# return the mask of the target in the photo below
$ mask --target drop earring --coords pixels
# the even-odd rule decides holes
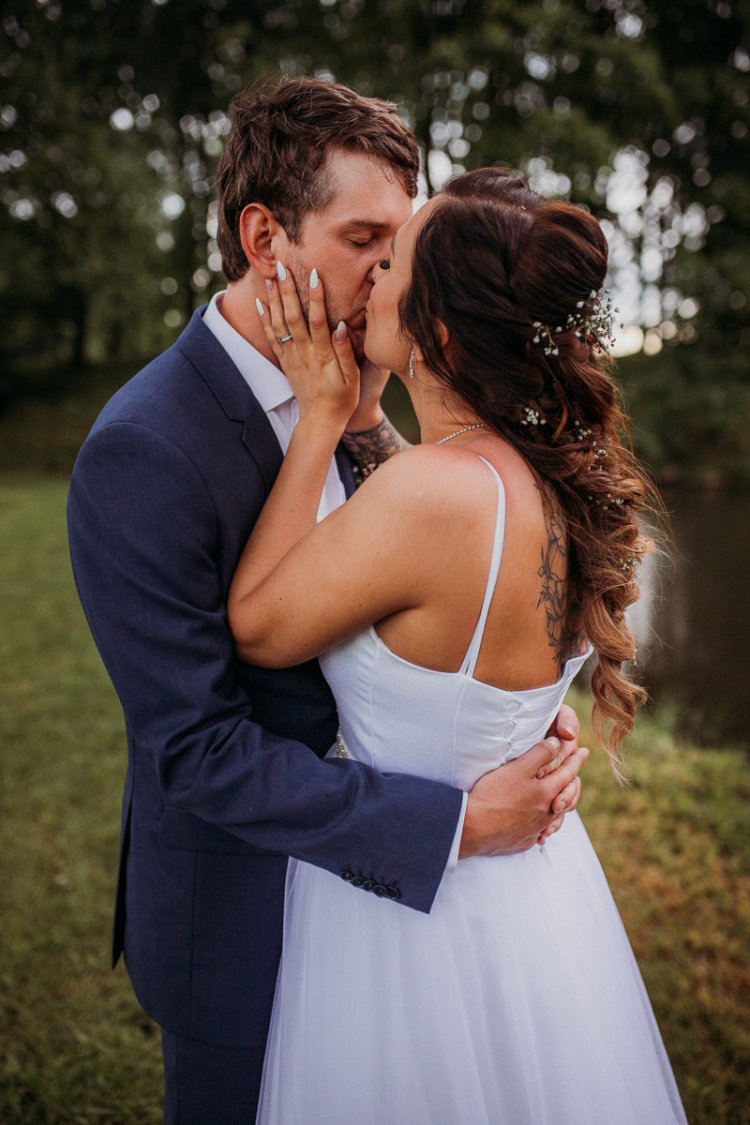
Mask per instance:
[[[415,378],[414,359],[415,354],[414,349],[412,349],[409,356],[408,367],[408,372],[409,378],[413,379]]]

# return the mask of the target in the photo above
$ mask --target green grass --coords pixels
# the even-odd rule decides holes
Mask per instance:
[[[581,811],[606,871],[650,993],[692,1125],[739,1125],[750,1122],[750,867],[750,778],[747,757],[741,751],[698,749],[677,743],[668,724],[656,718],[641,718],[626,747],[632,783],[623,790],[613,783],[602,753],[593,754],[586,768]],[[571,699],[583,717],[589,704],[574,692]]]
[[[33,483],[4,482],[0,488],[0,584],[3,626],[0,636],[0,700],[2,755],[2,793],[0,809],[0,855],[2,859],[2,936],[0,1022],[0,1119],[4,1122],[155,1122],[160,1120],[160,1054],[158,1034],[133,999],[124,973],[107,968],[124,758],[122,722],[117,702],[88,636],[75,595],[65,544],[64,517],[65,484],[46,480]]]
[[[0,586],[2,605],[0,703],[2,754],[0,845],[2,888],[0,979],[0,1117],[3,1122],[142,1124],[160,1121],[160,1054],[157,1034],[132,997],[123,968],[110,972],[108,953],[124,756],[121,713],[82,620],[69,570],[64,531],[65,483],[54,479],[22,479],[0,477]],[[583,813],[607,872],[645,976],[693,1125],[750,1125],[750,878],[750,773],[740,752],[701,750],[675,744],[667,721],[645,718],[629,744],[633,785],[623,791],[614,784],[602,755],[594,754],[586,769]]]

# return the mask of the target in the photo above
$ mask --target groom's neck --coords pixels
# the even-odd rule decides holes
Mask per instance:
[[[268,301],[265,287],[262,294],[253,277],[253,271],[249,270],[242,279],[229,283],[219,306],[220,313],[229,324],[261,354],[277,367],[278,363],[260,323],[255,301],[257,296],[264,304]]]

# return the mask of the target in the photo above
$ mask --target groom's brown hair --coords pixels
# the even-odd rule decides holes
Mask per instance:
[[[332,146],[370,156],[388,163],[411,197],[416,196],[419,165],[418,145],[412,133],[399,117],[393,104],[377,99],[364,97],[345,86],[307,77],[287,77],[270,86],[266,83],[245,89],[232,103],[232,126],[217,169],[218,217],[218,241],[224,273],[228,281],[239,280],[249,269],[239,236],[239,218],[245,206],[255,201],[268,207],[292,241],[298,241],[304,215],[327,205],[333,190],[325,172],[327,153]]]

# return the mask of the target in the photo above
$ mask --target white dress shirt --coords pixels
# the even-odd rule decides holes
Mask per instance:
[[[299,418],[298,407],[293,391],[284,372],[265,357],[231,326],[221,313],[221,303],[224,293],[220,292],[214,295],[203,316],[203,322],[210,329],[238,369],[266,414],[284,455],[288,449],[292,432]],[[333,459],[328,471],[317,515],[318,522],[343,503],[347,497],[335,460]]]
[[[282,453],[286,454],[294,427],[299,417],[297,403],[287,378],[283,372],[260,353],[230,325],[221,312],[222,291],[214,295],[203,316],[203,321],[230,357],[265,412],[281,447]],[[334,458],[329,468],[316,519],[321,520],[346,500],[345,490]],[[446,870],[451,872],[457,864],[460,841],[468,797],[464,794],[463,803]]]

